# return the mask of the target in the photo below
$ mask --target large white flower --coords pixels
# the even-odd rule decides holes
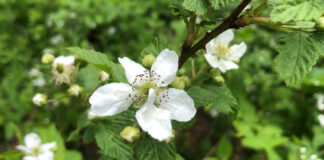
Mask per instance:
[[[317,100],[317,106],[319,110],[324,110],[324,94],[321,94],[317,93],[316,95],[315,93],[315,97]]]
[[[25,153],[25,157],[24,155],[23,160],[53,160],[54,158],[54,154],[52,150],[56,148],[56,142],[47,143],[45,144],[41,144],[41,140],[37,134],[33,133],[28,133],[30,134],[25,135],[24,140],[25,146],[23,145],[19,145],[18,144],[17,149],[20,150]]]
[[[52,64],[52,71],[54,79],[57,85],[58,84],[67,83],[68,85],[71,81],[71,77],[74,72],[74,68],[73,63],[74,65],[75,57],[73,56],[60,56],[56,58],[55,58]]]
[[[207,61],[213,68],[217,68],[224,73],[228,70],[234,69],[238,69],[238,65],[234,62],[239,60],[243,55],[245,52],[247,48],[246,44],[243,42],[237,45],[237,44],[233,45],[229,47],[230,42],[234,39],[234,35],[233,31],[229,29],[224,32],[217,37],[206,44],[206,52],[205,57]]]
[[[122,83],[111,83],[98,88],[91,96],[89,100],[91,107],[91,111],[99,116],[109,116],[117,114],[126,110],[135,102],[134,106],[138,106],[142,108],[136,113],[136,117],[142,129],[150,134],[152,137],[161,141],[167,139],[172,135],[171,128],[171,123],[170,119],[180,121],[182,122],[191,120],[194,116],[196,112],[193,101],[189,95],[185,91],[166,87],[175,79],[178,66],[178,57],[176,53],[165,48],[156,59],[156,60],[152,66],[150,71],[145,68],[141,65],[127,58],[119,58],[119,61],[124,68],[126,76],[130,84]]]

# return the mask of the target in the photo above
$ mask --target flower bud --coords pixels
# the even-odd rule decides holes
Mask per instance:
[[[37,93],[33,98],[32,100],[35,105],[40,106],[45,105],[47,102],[47,96],[45,94]]]
[[[139,139],[140,137],[140,130],[138,128],[130,126],[128,126],[124,128],[122,132],[120,132],[120,136],[124,139],[129,142],[133,142]]]
[[[219,75],[217,76],[215,76],[214,79],[216,82],[221,84],[225,82],[224,78],[222,77],[224,76]]]
[[[90,111],[88,113],[88,118],[89,120],[93,120],[98,118],[100,117],[96,114]]]
[[[300,150],[301,153],[306,153],[307,149],[306,147],[301,147]]]
[[[191,82],[190,83],[190,79],[186,76],[182,76],[180,77],[176,77],[175,79],[171,84],[172,87],[182,90],[189,86]]]
[[[179,75],[185,75],[186,73],[186,69],[184,68],[180,68],[182,69],[178,70]]]
[[[175,136],[175,131],[176,130],[172,129],[172,134],[169,138],[165,140],[167,143],[172,142],[170,141],[174,140]]]
[[[99,75],[99,79],[103,82],[107,81],[109,79],[110,75],[104,71],[101,71]]]
[[[55,57],[51,54],[50,53],[46,53],[44,54],[43,55],[41,61],[43,64],[48,64],[52,63]]]
[[[78,96],[83,90],[83,88],[76,84],[74,84],[71,86],[70,87],[68,90],[68,94],[75,96]]]
[[[144,56],[142,60],[142,63],[144,67],[150,68],[154,62],[155,61],[155,57],[151,54]]]
[[[324,31],[324,17],[321,17],[317,19],[315,24],[315,28],[320,31]]]

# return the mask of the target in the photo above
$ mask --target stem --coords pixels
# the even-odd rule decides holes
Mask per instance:
[[[218,26],[209,33],[206,33],[205,36],[192,47],[191,48],[191,44],[186,44],[186,41],[183,45],[181,53],[179,60],[179,64],[178,68],[180,69],[183,65],[188,59],[190,57],[195,54],[198,50],[203,49],[208,42],[221,33],[228,29],[233,28],[239,28],[244,26],[244,24],[240,24],[234,23],[238,20],[239,15],[243,10],[251,1],[252,0],[242,0],[242,1],[238,7],[234,9],[234,10],[229,17],[228,17]]]
[[[200,69],[197,73],[198,74],[196,74],[192,77],[191,82],[192,82],[198,78],[203,72],[204,74],[204,71],[208,68],[208,64],[207,63],[203,66],[204,67]]]
[[[195,66],[194,59],[191,60],[192,70],[192,77],[196,76],[195,75]]]
[[[282,25],[281,24],[271,23],[268,17],[251,17],[249,18],[247,23],[250,24],[255,24],[264,25],[273,29],[279,30],[285,32],[292,32],[292,30],[291,29],[282,27]]]

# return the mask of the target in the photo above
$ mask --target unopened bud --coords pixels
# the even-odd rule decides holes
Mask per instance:
[[[83,90],[83,88],[76,84],[73,84],[68,90],[68,94],[75,96],[78,96]]]
[[[186,76],[182,76],[180,77],[176,77],[175,79],[171,84],[172,87],[182,90],[189,86],[190,84],[190,79]]]
[[[215,76],[214,79],[216,82],[221,84],[225,82],[225,78],[224,80],[223,76],[219,75],[217,76]]]
[[[98,118],[100,117],[96,114],[90,111],[88,113],[88,118],[89,120],[93,120]]]
[[[45,94],[37,93],[33,98],[32,100],[35,105],[40,106],[45,105],[47,102],[47,96]]]
[[[99,75],[99,79],[103,82],[107,81],[109,79],[110,75],[104,71],[101,71]]]
[[[144,67],[150,68],[154,62],[155,61],[155,57],[151,54],[144,56],[142,60],[142,63]]]
[[[41,61],[43,64],[48,64],[52,63],[55,57],[51,54],[50,53],[46,53],[44,54],[43,55]]]
[[[182,69],[178,70],[179,75],[185,75],[186,73],[186,69],[184,68],[180,68]]]
[[[139,139],[140,137],[140,130],[138,128],[130,126],[128,126],[124,128],[122,132],[120,132],[120,136],[124,139],[129,142],[133,142]]]
[[[321,17],[317,19],[315,24],[315,28],[320,31],[324,31],[324,17]]]

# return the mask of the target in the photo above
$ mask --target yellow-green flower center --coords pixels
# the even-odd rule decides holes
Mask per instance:
[[[57,64],[56,67],[57,72],[59,73],[63,73],[64,71],[64,66],[60,64]]]
[[[217,45],[215,49],[216,53],[214,53],[214,57],[215,56],[218,58],[226,58],[228,55],[230,51],[230,50],[227,46],[220,44],[218,45]]]
[[[32,150],[32,155],[39,155],[40,153],[40,148],[38,147],[34,147]]]
[[[149,81],[149,82],[144,83],[140,88],[139,91],[140,91],[140,95],[143,96],[147,96],[150,88],[154,89],[155,91],[157,89],[156,85],[153,83]]]

